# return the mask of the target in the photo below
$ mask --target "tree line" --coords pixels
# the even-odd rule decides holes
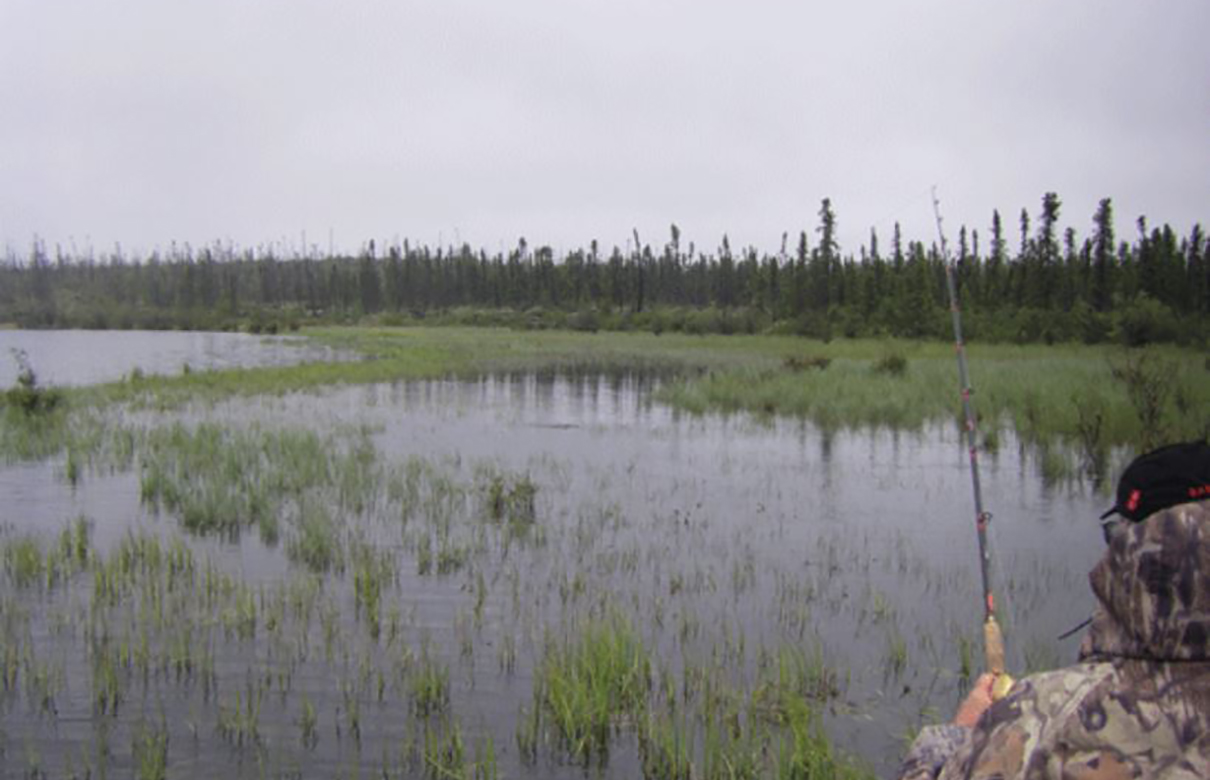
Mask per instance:
[[[873,230],[856,254],[842,252],[837,241],[837,218],[829,199],[822,200],[814,229],[783,237],[778,254],[731,246],[725,235],[717,248],[706,251],[685,240],[674,223],[662,244],[643,243],[636,231],[628,248],[604,250],[596,243],[558,255],[548,246],[531,247],[523,238],[508,252],[398,244],[381,251],[372,240],[354,256],[308,252],[284,258],[270,250],[237,249],[229,245],[177,246],[142,257],[68,253],[35,240],[27,257],[9,254],[0,265],[0,321],[28,328],[273,330],[310,323],[368,322],[388,325],[421,322],[701,332],[782,332],[822,338],[873,336],[950,338],[944,260],[935,244],[903,239],[898,224],[885,240]],[[999,341],[1172,342],[1205,344],[1210,322],[1210,246],[1199,223],[1184,237],[1167,225],[1151,228],[1141,216],[1129,241],[1117,238],[1111,199],[1099,202],[1088,237],[1080,238],[1072,227],[1059,234],[1060,198],[1047,192],[1036,216],[1022,208],[1014,231],[994,211],[987,236],[961,227],[952,250],[968,338]]]

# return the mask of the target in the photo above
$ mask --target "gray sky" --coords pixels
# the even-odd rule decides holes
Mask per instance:
[[[658,247],[675,221],[686,238],[711,251],[726,231],[733,245],[776,251],[783,231],[814,230],[821,198],[833,199],[843,251],[856,252],[875,226],[884,248],[898,219],[907,238],[934,239],[929,190],[936,183],[951,240],[962,222],[986,235],[993,208],[1000,208],[1013,247],[1021,207],[1036,216],[1043,192],[1060,194],[1063,222],[1086,236],[1099,198],[1113,197],[1119,237],[1131,238],[1140,213],[1185,235],[1195,222],[1210,223],[1210,3],[1205,0],[943,0],[828,2],[637,0],[380,1],[256,0],[1,0],[0,13],[0,243],[24,252],[35,234],[53,244],[146,250],[172,242],[301,243],[355,250],[366,241],[465,242],[494,251],[525,236],[530,244],[625,246],[632,228]]]

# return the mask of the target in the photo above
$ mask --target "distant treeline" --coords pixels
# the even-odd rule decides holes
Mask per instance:
[[[146,256],[54,254],[36,240],[28,257],[9,256],[0,267],[0,320],[28,328],[276,330],[314,323],[366,322],[391,325],[417,322],[698,332],[782,332],[822,338],[890,335],[915,338],[950,338],[944,262],[935,244],[903,240],[898,226],[885,241],[873,231],[857,255],[842,253],[836,239],[836,217],[829,200],[823,199],[815,229],[784,237],[778,255],[732,247],[726,237],[710,252],[685,241],[675,224],[662,245],[643,244],[636,233],[629,248],[603,251],[596,242],[558,257],[549,246],[532,247],[522,238],[511,252],[490,254],[467,247],[389,246],[382,251],[370,241],[358,256],[277,256],[272,251],[180,246]],[[993,212],[989,236],[962,227],[953,240],[967,338],[998,341],[1171,342],[1205,344],[1210,326],[1210,247],[1199,224],[1181,238],[1168,225],[1151,229],[1141,217],[1132,241],[1116,239],[1111,200],[1100,201],[1088,238],[1079,238],[1073,228],[1058,234],[1060,199],[1048,192],[1035,219],[1023,208],[1011,240],[998,212]]]

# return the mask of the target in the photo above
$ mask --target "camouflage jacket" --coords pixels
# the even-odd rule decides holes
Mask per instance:
[[[1004,699],[992,705],[972,730],[948,726],[926,728],[911,749],[898,776],[903,780],[1012,780],[1059,779],[1114,780],[1129,778],[1210,778],[1210,500],[1165,509],[1117,534],[1089,577],[1098,604],[1076,666],[1022,678]]]

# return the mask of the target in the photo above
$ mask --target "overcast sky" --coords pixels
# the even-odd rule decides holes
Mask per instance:
[[[907,239],[934,240],[930,188],[937,185],[951,241],[963,222],[986,236],[993,209],[999,208],[1014,241],[1021,207],[1036,215],[1044,192],[1058,192],[1063,222],[1086,236],[1099,198],[1113,197],[1119,237],[1131,238],[1140,213],[1185,235],[1196,221],[1210,228],[1210,2],[1206,0],[876,0],[848,2],[673,0],[343,0],[113,0],[0,0],[0,244],[26,252],[32,238],[107,251],[115,244],[143,251],[172,242],[301,243],[355,251],[367,241],[465,242],[494,252],[520,238],[566,251],[592,241],[625,247],[633,228],[654,247],[666,242],[671,222],[703,249],[713,250],[726,232],[734,245],[776,251],[783,232],[814,231],[821,198],[832,198],[844,251],[856,253],[875,227],[885,248],[897,219]]]

